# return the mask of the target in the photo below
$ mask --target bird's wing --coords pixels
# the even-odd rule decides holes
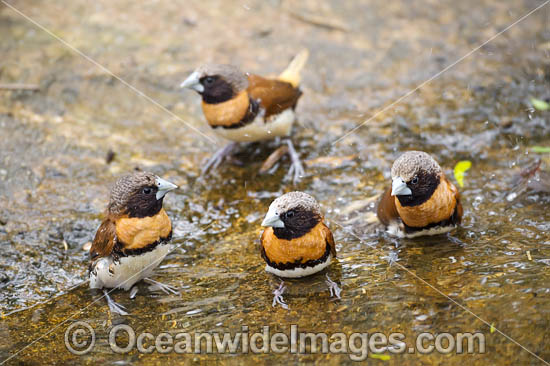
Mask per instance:
[[[255,100],[260,100],[260,104],[263,109],[265,109],[265,117],[278,114],[289,108],[294,108],[298,100],[302,93],[298,88],[293,87],[290,83],[274,79],[267,79],[257,75],[250,74],[248,77],[249,82],[249,86],[247,90],[249,97]]]
[[[391,194],[391,187],[388,187],[382,196],[378,204],[377,211],[377,215],[379,219],[384,225],[388,226],[390,223],[392,221],[399,218],[399,215],[395,203],[395,198]]]
[[[267,239],[268,233],[267,235],[268,228],[266,228],[262,233],[260,237],[260,243],[259,247],[262,257],[263,258],[265,259],[266,257],[264,245],[264,243]]]
[[[102,222],[102,223],[97,231],[90,250],[90,258],[93,260],[99,257],[104,257],[108,256],[112,253],[116,243],[116,231],[115,222],[108,218]]]
[[[443,176],[443,179],[447,184],[453,193],[456,201],[456,205],[457,205],[455,210],[456,214],[456,222],[458,225],[461,221],[461,220],[463,213],[463,208],[460,199],[460,194],[456,186],[447,179],[446,176]]]
[[[326,241],[327,243],[330,247],[331,253],[334,258],[336,257],[336,248],[335,243],[332,232],[330,230],[325,224],[323,224],[325,232],[326,237]]]

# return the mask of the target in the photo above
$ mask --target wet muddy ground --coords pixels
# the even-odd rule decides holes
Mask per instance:
[[[31,85],[38,90],[0,89],[0,332],[0,363],[39,337],[45,336],[10,359],[7,364],[153,364],[219,362],[241,364],[283,360],[288,363],[351,363],[349,355],[241,354],[232,355],[114,354],[108,344],[108,330],[114,324],[129,324],[138,332],[240,331],[245,324],[254,332],[267,325],[287,333],[291,324],[312,332],[403,332],[409,345],[420,332],[484,332],[487,345],[484,355],[387,354],[389,359],[368,359],[372,363],[396,365],[430,365],[493,364],[538,365],[544,363],[498,332],[506,334],[542,359],[550,360],[550,194],[526,187],[514,198],[514,175],[540,159],[542,172],[550,170],[550,153],[535,153],[532,146],[550,146],[550,112],[534,109],[530,98],[550,99],[550,4],[540,9],[390,108],[385,108],[545,2],[541,1],[467,1],[384,1],[324,2],[256,1],[114,2],[10,1],[15,8],[53,33],[49,34],[4,4],[0,4],[0,86],[15,83]],[[303,46],[312,52],[304,76],[294,140],[302,158],[308,161],[306,178],[296,186],[284,177],[289,162],[284,158],[273,174],[256,174],[263,160],[279,145],[275,142],[243,146],[238,157],[245,165],[227,165],[211,177],[199,177],[201,162],[216,150],[195,94],[177,88],[186,75],[205,60],[235,64],[250,72],[276,75]],[[159,267],[156,279],[180,288],[181,296],[165,296],[142,287],[134,301],[125,292],[115,292],[113,297],[131,311],[129,318],[112,315],[99,294],[86,288],[88,253],[81,248],[92,239],[108,200],[109,188],[117,177],[138,167],[155,172],[183,187],[164,201],[173,222],[176,248]],[[418,149],[432,153],[452,178],[452,167],[460,160],[472,160],[462,192],[465,215],[462,226],[454,235],[416,240],[392,240],[370,221],[373,199],[386,187],[392,162],[403,150]],[[258,249],[261,220],[271,200],[290,189],[308,191],[320,201],[336,240],[340,258],[327,273],[342,286],[342,300],[329,297],[323,273],[302,281],[287,281],[288,310],[272,306],[272,293],[280,281],[264,272]],[[68,352],[63,341],[66,328],[76,320],[88,321],[98,335],[93,352],[79,357]],[[54,34],[112,72],[115,77],[55,39]],[[117,76],[154,100],[158,106],[123,84]],[[337,139],[366,120],[367,124],[336,143]],[[192,131],[187,124],[203,132],[208,138]],[[111,150],[115,160],[105,162]]]

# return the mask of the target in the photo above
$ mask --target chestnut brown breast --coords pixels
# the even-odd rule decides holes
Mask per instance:
[[[226,127],[234,125],[244,118],[248,110],[250,102],[248,94],[246,90],[242,90],[238,95],[227,101],[213,104],[202,102],[202,106],[203,112],[208,123],[213,127],[221,127],[226,126]]]
[[[142,218],[135,218],[123,217],[116,220],[116,232],[117,240],[123,245],[124,249],[137,249],[142,248],[157,241],[168,237],[172,230],[171,221],[163,208],[155,216]]]
[[[327,242],[331,247],[331,253],[336,256],[334,241],[330,231],[323,222],[320,222],[306,234],[299,238],[290,240],[280,239],[276,237],[271,227],[266,228],[262,235],[261,242],[266,254],[270,261],[277,263],[291,263],[299,260],[304,263],[310,260],[316,260],[322,257],[326,250]]]

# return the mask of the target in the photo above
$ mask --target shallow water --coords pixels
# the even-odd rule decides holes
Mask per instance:
[[[543,1],[497,2],[484,1],[318,2],[190,1],[179,4],[168,2],[12,2],[15,7],[180,117],[176,119],[2,4],[0,11],[0,83],[38,83],[40,91],[0,91],[0,192],[0,259],[1,363],[40,336],[45,336],[10,359],[7,364],[84,364],[247,363],[351,363],[349,355],[301,354],[166,354],[114,354],[108,344],[109,328],[126,323],[138,332],[240,332],[246,324],[253,333],[265,326],[288,333],[291,323],[305,331],[333,333],[374,332],[402,332],[410,346],[421,332],[484,332],[486,339],[486,354],[391,354],[389,360],[369,359],[373,363],[404,365],[510,364],[533,365],[544,363],[498,332],[502,332],[543,359],[549,360],[550,292],[550,195],[527,190],[511,203],[505,198],[513,188],[513,176],[540,158],[543,169],[550,170],[550,156],[532,153],[532,145],[550,146],[550,113],[533,110],[529,98],[550,99],[550,7],[544,7],[396,104],[388,106],[539,5]],[[283,160],[272,176],[255,173],[277,143],[245,145],[237,156],[245,166],[227,164],[214,175],[200,179],[200,163],[216,149],[209,140],[191,131],[182,121],[215,138],[204,124],[197,95],[179,90],[178,85],[191,70],[204,61],[231,62],[251,72],[276,75],[304,45],[312,53],[305,72],[294,140],[303,159],[309,161],[306,178],[296,186],[284,177],[289,161]],[[114,179],[136,167],[150,170],[184,187],[164,200],[173,222],[176,248],[159,267],[156,279],[180,288],[180,296],[165,296],[142,285],[135,301],[119,290],[112,295],[132,313],[128,318],[111,315],[103,299],[85,285],[88,257],[82,246],[93,238]],[[460,160],[473,161],[461,190],[465,214],[462,227],[451,236],[414,240],[395,240],[367,221],[375,203],[360,206],[357,202],[378,195],[387,184],[392,161],[407,148],[432,152],[451,178],[453,166]],[[342,300],[330,298],[323,273],[304,280],[286,281],[288,310],[272,306],[272,293],[280,281],[264,271],[258,249],[259,225],[272,199],[289,190],[306,190],[319,200],[336,239],[339,258],[327,274],[342,286]],[[65,329],[76,320],[86,321],[97,331],[96,347],[84,357],[68,353],[64,343]],[[334,145],[338,138],[367,119],[367,124]],[[117,155],[111,165],[104,162],[109,149]],[[314,17],[332,26],[312,25]]]

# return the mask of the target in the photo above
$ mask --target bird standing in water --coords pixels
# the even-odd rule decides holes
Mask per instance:
[[[108,294],[106,288],[119,288],[129,291],[133,285],[142,279],[166,293],[177,293],[175,289],[148,278],[168,253],[170,249],[170,241],[172,234],[172,227],[170,219],[163,208],[163,200],[166,193],[177,188],[177,186],[153,174],[145,172],[139,172],[121,178],[116,182],[111,192],[110,200],[104,220],[97,231],[90,250],[90,262],[89,270],[90,288],[103,290],[111,311],[124,315],[128,314],[121,306],[113,301]],[[135,296],[136,292],[132,291],[131,297]]]
[[[308,50],[303,50],[293,59],[285,71],[274,79],[265,78],[260,76],[241,72],[237,67],[231,65],[209,64],[202,65],[197,69],[182,83],[180,87],[196,90],[202,97],[202,108],[206,119],[211,128],[220,136],[233,142],[218,151],[203,168],[203,173],[220,165],[226,157],[230,156],[239,142],[254,142],[274,139],[278,137],[285,137],[291,161],[289,172],[295,182],[299,180],[304,174],[304,168],[290,138],[293,124],[295,120],[295,108],[302,93],[299,88],[301,73],[309,54]]]
[[[266,271],[283,278],[299,278],[315,274],[328,267],[336,256],[336,248],[332,233],[324,223],[319,204],[312,196],[303,192],[290,192],[283,195],[272,202],[261,225],[266,227],[261,237],[261,254],[266,264]],[[285,288],[283,282],[278,290],[274,291],[275,297],[274,302],[286,306],[281,296]],[[339,297],[340,289],[327,275],[327,282],[331,293]]]
[[[458,190],[446,177],[438,163],[427,153],[419,151],[408,151],[399,157],[394,163],[391,170],[392,184],[385,192],[380,199],[377,210],[378,219],[386,226],[390,234],[400,237],[412,238],[425,235],[435,235],[448,232],[456,228],[460,224],[463,211]]]

